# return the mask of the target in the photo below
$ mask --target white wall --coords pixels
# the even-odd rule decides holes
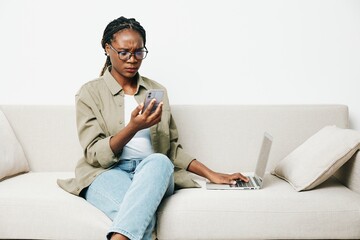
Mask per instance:
[[[112,20],[122,15],[136,18],[147,29],[149,56],[144,62],[140,73],[164,84],[170,93],[172,104],[344,104],[350,107],[352,128],[360,130],[360,1],[321,0],[303,1],[246,1],[232,0],[216,1],[212,0],[154,1],[145,0],[141,1],[98,1],[0,0],[0,29],[1,33],[0,48],[0,104],[73,104],[75,93],[82,84],[98,76],[100,70],[105,60],[100,42],[104,28]]]

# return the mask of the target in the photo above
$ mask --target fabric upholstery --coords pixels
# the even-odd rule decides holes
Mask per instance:
[[[23,148],[30,166],[31,171],[74,171],[77,162],[82,155],[82,150],[77,135],[75,115],[75,106],[32,106],[12,105],[0,106],[0,108],[6,116]]]
[[[339,181],[350,189],[360,194],[360,151],[356,151],[358,152],[342,167],[335,173],[335,177],[339,179]]]
[[[29,167],[28,162],[23,151],[22,147],[14,133],[12,128],[3,112],[0,109],[0,170],[0,181],[5,178],[8,178],[15,175],[29,171]]]
[[[345,162],[349,160],[360,147],[360,132],[349,129],[344,129],[333,126],[326,126],[313,135],[281,161],[279,163],[273,172],[273,174],[287,181],[298,191],[313,189],[333,175]]]
[[[346,188],[333,177],[314,191],[297,192],[286,182],[268,173],[265,177],[264,189],[258,190],[248,190],[233,191],[197,189],[185,189],[177,191],[171,198],[166,199],[158,211],[158,238],[164,240],[187,239],[309,239],[334,239],[338,238],[347,239],[360,238],[360,218],[359,214],[360,200],[360,195]],[[205,182],[200,180],[201,185],[204,186]]]
[[[230,172],[236,169],[243,171],[252,171],[254,170],[264,131],[269,132],[274,138],[273,144],[270,155],[267,171],[273,170],[279,161],[285,157],[307,139],[326,125],[335,125],[342,128],[349,128],[348,107],[341,105],[280,105],[270,106],[248,105],[244,106],[240,105],[232,106],[182,106],[176,105],[172,107],[172,112],[179,131],[179,141],[183,146],[184,149],[212,168],[225,172]]]
[[[93,206],[89,204],[83,199],[67,193],[56,185],[56,178],[73,177],[73,173],[49,172],[39,172],[35,173],[27,173],[7,180],[0,183],[0,223],[2,223],[0,229],[0,239],[70,239],[105,239],[106,234],[111,222],[103,213]]]

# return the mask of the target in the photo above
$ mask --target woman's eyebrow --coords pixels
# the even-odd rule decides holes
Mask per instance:
[[[116,49],[115,47],[116,50],[121,51],[128,51],[129,53],[130,49],[128,48],[120,48]],[[138,47],[140,48],[136,48],[135,51],[141,50],[145,48],[143,47]]]
[[[127,48],[119,48],[116,50],[123,51],[129,51],[129,49]]]

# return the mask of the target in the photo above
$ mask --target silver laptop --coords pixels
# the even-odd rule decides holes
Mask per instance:
[[[206,188],[210,190],[250,190],[261,189],[263,185],[265,172],[268,160],[273,139],[271,135],[265,132],[264,135],[256,167],[255,172],[247,176],[250,182],[246,182],[238,180],[236,184],[232,185],[226,184],[218,184],[207,182]]]

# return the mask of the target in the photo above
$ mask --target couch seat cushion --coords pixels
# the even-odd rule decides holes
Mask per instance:
[[[111,222],[103,213],[88,203],[83,199],[70,194],[61,189],[55,181],[59,178],[68,178],[73,177],[73,173],[58,172],[36,173],[31,172],[26,174],[22,175],[0,182],[0,235],[2,239],[101,239],[105,239],[106,234]]]
[[[312,191],[297,192],[286,182],[272,175],[266,175],[264,188],[260,190],[205,190],[204,181],[200,182],[203,189],[183,189],[178,191],[171,197],[166,199],[160,207],[158,213],[158,236],[160,240],[186,239],[261,239],[320,238],[324,239],[341,238],[345,239],[360,238],[360,195],[341,185],[335,178],[331,178]]]

